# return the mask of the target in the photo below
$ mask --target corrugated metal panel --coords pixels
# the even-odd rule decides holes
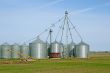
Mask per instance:
[[[88,58],[89,52],[89,45],[83,42],[82,42],[77,45],[76,46],[75,52],[75,56],[79,58]]]
[[[16,44],[11,45],[12,54],[12,58],[20,58],[21,53],[20,52],[20,48],[19,44],[15,43]]]
[[[31,57],[38,59],[43,59],[47,58],[48,55],[47,50],[48,52],[46,45],[46,43],[45,43],[41,40],[38,38],[36,38],[38,39],[33,42],[29,44],[30,51]]]
[[[25,44],[24,44],[20,46],[21,58],[28,58],[29,56],[29,46],[28,46]]]
[[[51,51],[49,52],[54,53],[60,53],[60,44],[56,41],[52,43]]]
[[[7,43],[5,43],[1,45],[1,57],[4,58],[11,58],[11,48],[9,44]]]

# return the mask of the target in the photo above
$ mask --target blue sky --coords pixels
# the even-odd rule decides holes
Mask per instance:
[[[89,44],[91,49],[91,50],[102,51],[110,51],[110,0],[0,0],[0,44],[7,42],[11,44],[16,43],[14,42],[19,43],[21,44],[32,38],[33,38],[36,36],[45,29],[51,24],[55,22],[64,15],[65,10],[68,10],[69,14],[70,12],[69,16],[71,20],[81,34],[85,42]],[[75,35],[73,31],[74,40],[77,44],[79,42],[79,38],[77,38],[76,33]],[[44,40],[47,36],[47,33],[46,33],[40,37]],[[54,34],[53,36],[55,36]],[[55,31],[56,33],[56,30]]]

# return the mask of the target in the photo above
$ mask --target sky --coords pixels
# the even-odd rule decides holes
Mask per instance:
[[[34,38],[46,29],[52,24],[53,24],[57,21],[64,16],[65,11],[68,11],[69,15],[68,15],[71,21],[80,33],[82,37],[84,42],[88,43],[90,46],[90,50],[93,51],[110,51],[110,0],[0,0],[0,44],[2,44],[6,42],[11,43],[9,44],[17,43],[21,44],[25,42],[28,43]],[[73,33],[74,42],[79,43],[80,41],[80,40],[74,31],[73,29],[72,35]],[[40,38],[45,41],[48,35],[48,32],[42,34]],[[52,32],[56,33],[58,28],[52,30],[54,31]],[[55,35],[56,36],[57,35],[53,34],[53,39]],[[54,39],[53,40],[54,42]]]

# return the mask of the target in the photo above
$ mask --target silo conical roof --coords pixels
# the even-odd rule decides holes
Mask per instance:
[[[44,43],[38,36],[37,39],[32,42],[33,43]]]
[[[88,44],[82,41],[77,45],[85,45],[90,46]]]

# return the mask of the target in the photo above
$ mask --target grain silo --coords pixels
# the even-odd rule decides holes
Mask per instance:
[[[77,46],[76,44],[75,53],[75,57],[80,58],[88,58],[89,52],[89,45],[83,42],[80,42]]]
[[[21,54],[20,51],[20,45],[16,43],[12,45],[11,46],[11,51],[12,49],[11,53],[12,51],[12,56],[10,57],[15,58],[20,58]]]
[[[24,44],[20,46],[20,48],[21,58],[28,58],[29,56],[29,46],[27,46],[24,42]]]
[[[40,40],[38,36],[36,40],[29,44],[30,54],[32,58],[39,59],[46,59],[48,56],[47,50],[48,51],[46,46],[46,42],[45,44],[42,40]]]
[[[51,58],[60,58],[61,57],[60,50],[60,44],[56,41],[52,43],[51,46],[49,56]]]
[[[75,44],[76,45],[74,42],[71,42],[68,47],[69,49],[69,57],[73,57],[74,55]]]
[[[7,43],[5,43],[1,45],[1,58],[7,58],[7,59],[11,58],[11,48],[9,44]]]

